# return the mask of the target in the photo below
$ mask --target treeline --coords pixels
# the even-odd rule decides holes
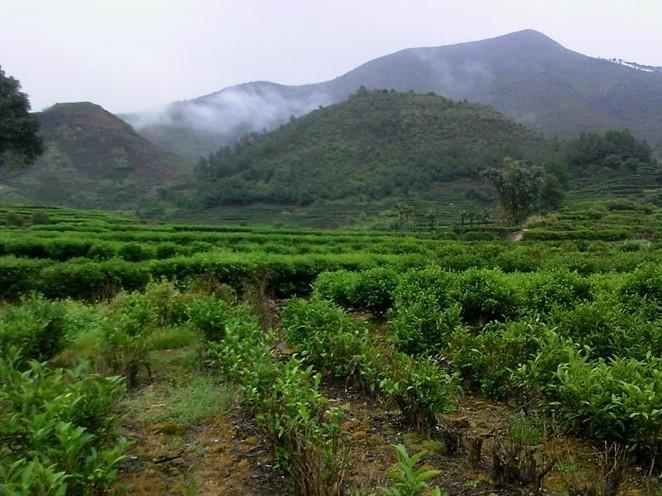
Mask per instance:
[[[643,164],[656,164],[651,148],[647,142],[636,139],[629,130],[610,130],[603,134],[593,133],[582,133],[578,138],[568,141],[564,147],[563,158],[574,174],[591,174],[597,172],[602,168],[624,170],[625,172],[637,170]]]

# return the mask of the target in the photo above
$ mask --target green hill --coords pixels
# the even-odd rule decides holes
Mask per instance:
[[[5,201],[20,200],[42,204],[89,208],[124,208],[131,207],[155,194],[157,188],[190,178],[191,165],[185,160],[162,150],[138,134],[126,123],[97,105],[85,102],[58,104],[38,114],[40,130],[46,149],[44,155],[32,166],[22,169],[3,171],[0,177],[0,200]]]
[[[340,205],[351,205],[371,212],[387,209],[402,201],[436,201],[442,208],[467,202],[473,205],[492,206],[491,188],[479,176],[486,168],[500,166],[505,156],[541,163],[554,156],[553,146],[542,137],[485,106],[466,102],[456,102],[435,95],[362,90],[344,102],[316,110],[267,134],[247,136],[235,146],[223,148],[200,161],[196,169],[197,181],[185,189],[189,204],[204,209],[222,206],[227,212],[263,205],[303,207],[318,211],[321,205],[331,211],[346,211]],[[262,211],[262,216],[268,219],[269,213]]]
[[[231,143],[247,132],[274,128],[287,121],[290,115],[301,116],[317,108],[344,100],[363,86],[372,89],[391,89],[423,93],[433,91],[448,98],[468,100],[489,105],[530,128],[550,136],[569,137],[584,131],[630,128],[637,137],[647,139],[658,151],[662,151],[662,69],[593,58],[570,50],[539,32],[526,30],[491,39],[440,47],[410,48],[375,59],[331,81],[299,86],[289,86],[266,82],[253,82],[235,86],[191,100],[174,103],[160,113],[123,116],[149,139],[167,149],[193,157],[215,150],[221,145]]]

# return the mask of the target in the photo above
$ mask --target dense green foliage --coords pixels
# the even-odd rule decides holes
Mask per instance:
[[[446,447],[455,405],[463,402],[461,391],[510,402],[545,419],[553,418],[565,432],[626,446],[648,466],[662,444],[662,362],[662,252],[655,238],[660,230],[659,211],[651,206],[622,202],[610,202],[531,221],[531,236],[544,234],[549,240],[524,240],[518,242],[449,240],[451,231],[439,236],[353,232],[295,231],[143,224],[129,217],[55,209],[0,209],[0,219],[14,218],[0,235],[8,255],[0,259],[3,303],[0,307],[0,462],[1,490],[10,494],[99,494],[113,485],[127,446],[118,433],[114,404],[126,385],[136,395],[149,381],[160,356],[153,353],[187,343],[197,373],[234,384],[270,444],[280,467],[297,494],[335,496],[345,490],[349,419],[325,391],[342,384],[384,411],[398,426],[442,436]],[[415,494],[426,489],[429,474],[401,451],[388,494]],[[623,238],[633,237],[646,224],[653,240],[612,241],[616,225]],[[563,236],[551,228],[557,221],[577,228]],[[589,230],[581,223],[599,220],[604,227]],[[108,259],[89,258],[92,245],[96,254],[110,254]]]
[[[564,158],[575,174],[584,175],[592,175],[604,168],[620,170],[626,173],[635,171],[643,165],[655,163],[650,146],[644,141],[637,140],[629,130],[612,130],[603,134],[591,133],[582,133],[578,138],[568,141],[564,147]]]
[[[552,155],[551,147],[540,137],[486,107],[464,102],[457,102],[433,95],[362,90],[342,103],[319,109],[304,117],[293,120],[270,134],[249,136],[232,147],[225,147],[201,160],[196,170],[201,205],[207,207],[222,204],[243,204],[257,202],[306,205],[312,202],[364,197],[374,200],[401,195],[410,195],[430,190],[434,185],[464,178],[478,178],[481,171],[490,166],[499,166],[506,156],[537,161],[544,160]]]
[[[30,105],[27,95],[20,91],[20,83],[14,78],[5,74],[0,66],[0,167],[10,164],[15,165],[32,162],[43,152],[42,141],[38,134],[39,122],[36,117],[30,114]]]

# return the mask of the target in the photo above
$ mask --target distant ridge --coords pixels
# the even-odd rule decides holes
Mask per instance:
[[[534,130],[553,136],[568,137],[585,130],[601,130],[626,127],[658,149],[662,151],[662,72],[631,63],[621,63],[589,57],[568,49],[541,33],[533,30],[524,30],[495,38],[440,47],[409,48],[372,60],[331,81],[301,86],[289,86],[263,81],[237,85],[194,99],[171,104],[163,112],[125,115],[124,119],[133,124],[145,137],[169,150],[193,157],[215,150],[220,145],[230,143],[248,132],[272,129],[285,122],[291,115],[300,116],[321,106],[344,100],[362,86],[372,89],[394,89],[400,91],[433,92],[451,98],[468,100],[489,105]]]
[[[71,103],[59,103],[38,114],[46,151],[36,163],[23,169],[6,171],[0,180],[9,199],[20,199],[34,203],[92,208],[129,208],[155,194],[156,188],[185,180],[191,171],[189,163],[173,154],[162,150],[135,132],[131,126],[98,105],[88,102]],[[0,200],[5,200],[1,194],[4,189],[0,187]]]

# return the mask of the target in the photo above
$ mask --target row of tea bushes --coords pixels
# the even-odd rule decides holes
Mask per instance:
[[[406,423],[422,429],[433,429],[436,425],[437,415],[452,410],[457,386],[454,376],[444,373],[431,358],[414,359],[410,356],[396,351],[386,342],[380,341],[371,336],[366,325],[353,319],[341,308],[326,300],[314,298],[310,300],[296,299],[290,300],[282,313],[282,322],[287,340],[301,353],[303,360],[329,376],[352,381],[369,394],[374,394],[382,400],[399,408]]]
[[[341,423],[342,409],[330,406],[328,400],[319,392],[320,376],[296,357],[282,362],[272,347],[276,337],[260,329],[258,321],[247,306],[231,307],[215,298],[197,300],[198,309],[191,322],[206,335],[206,356],[208,364],[218,369],[230,380],[239,384],[258,424],[264,429],[279,461],[279,465],[289,476],[296,494],[342,495],[342,483],[346,460],[343,454]]]
[[[434,267],[410,270],[385,289],[384,278],[376,279],[372,291],[383,296],[382,302],[392,302],[388,314],[389,338],[397,349],[413,356],[442,356],[472,385],[490,397],[539,398],[547,408],[556,412],[574,429],[600,439],[614,440],[652,450],[661,448],[662,402],[662,375],[660,371],[662,348],[662,265],[647,264],[630,273],[585,276],[565,270],[546,271],[529,274],[506,274],[498,270],[472,269],[457,273]],[[314,293],[350,306],[364,304],[352,289],[374,277],[369,271],[363,274],[341,272],[321,274],[314,286]]]

